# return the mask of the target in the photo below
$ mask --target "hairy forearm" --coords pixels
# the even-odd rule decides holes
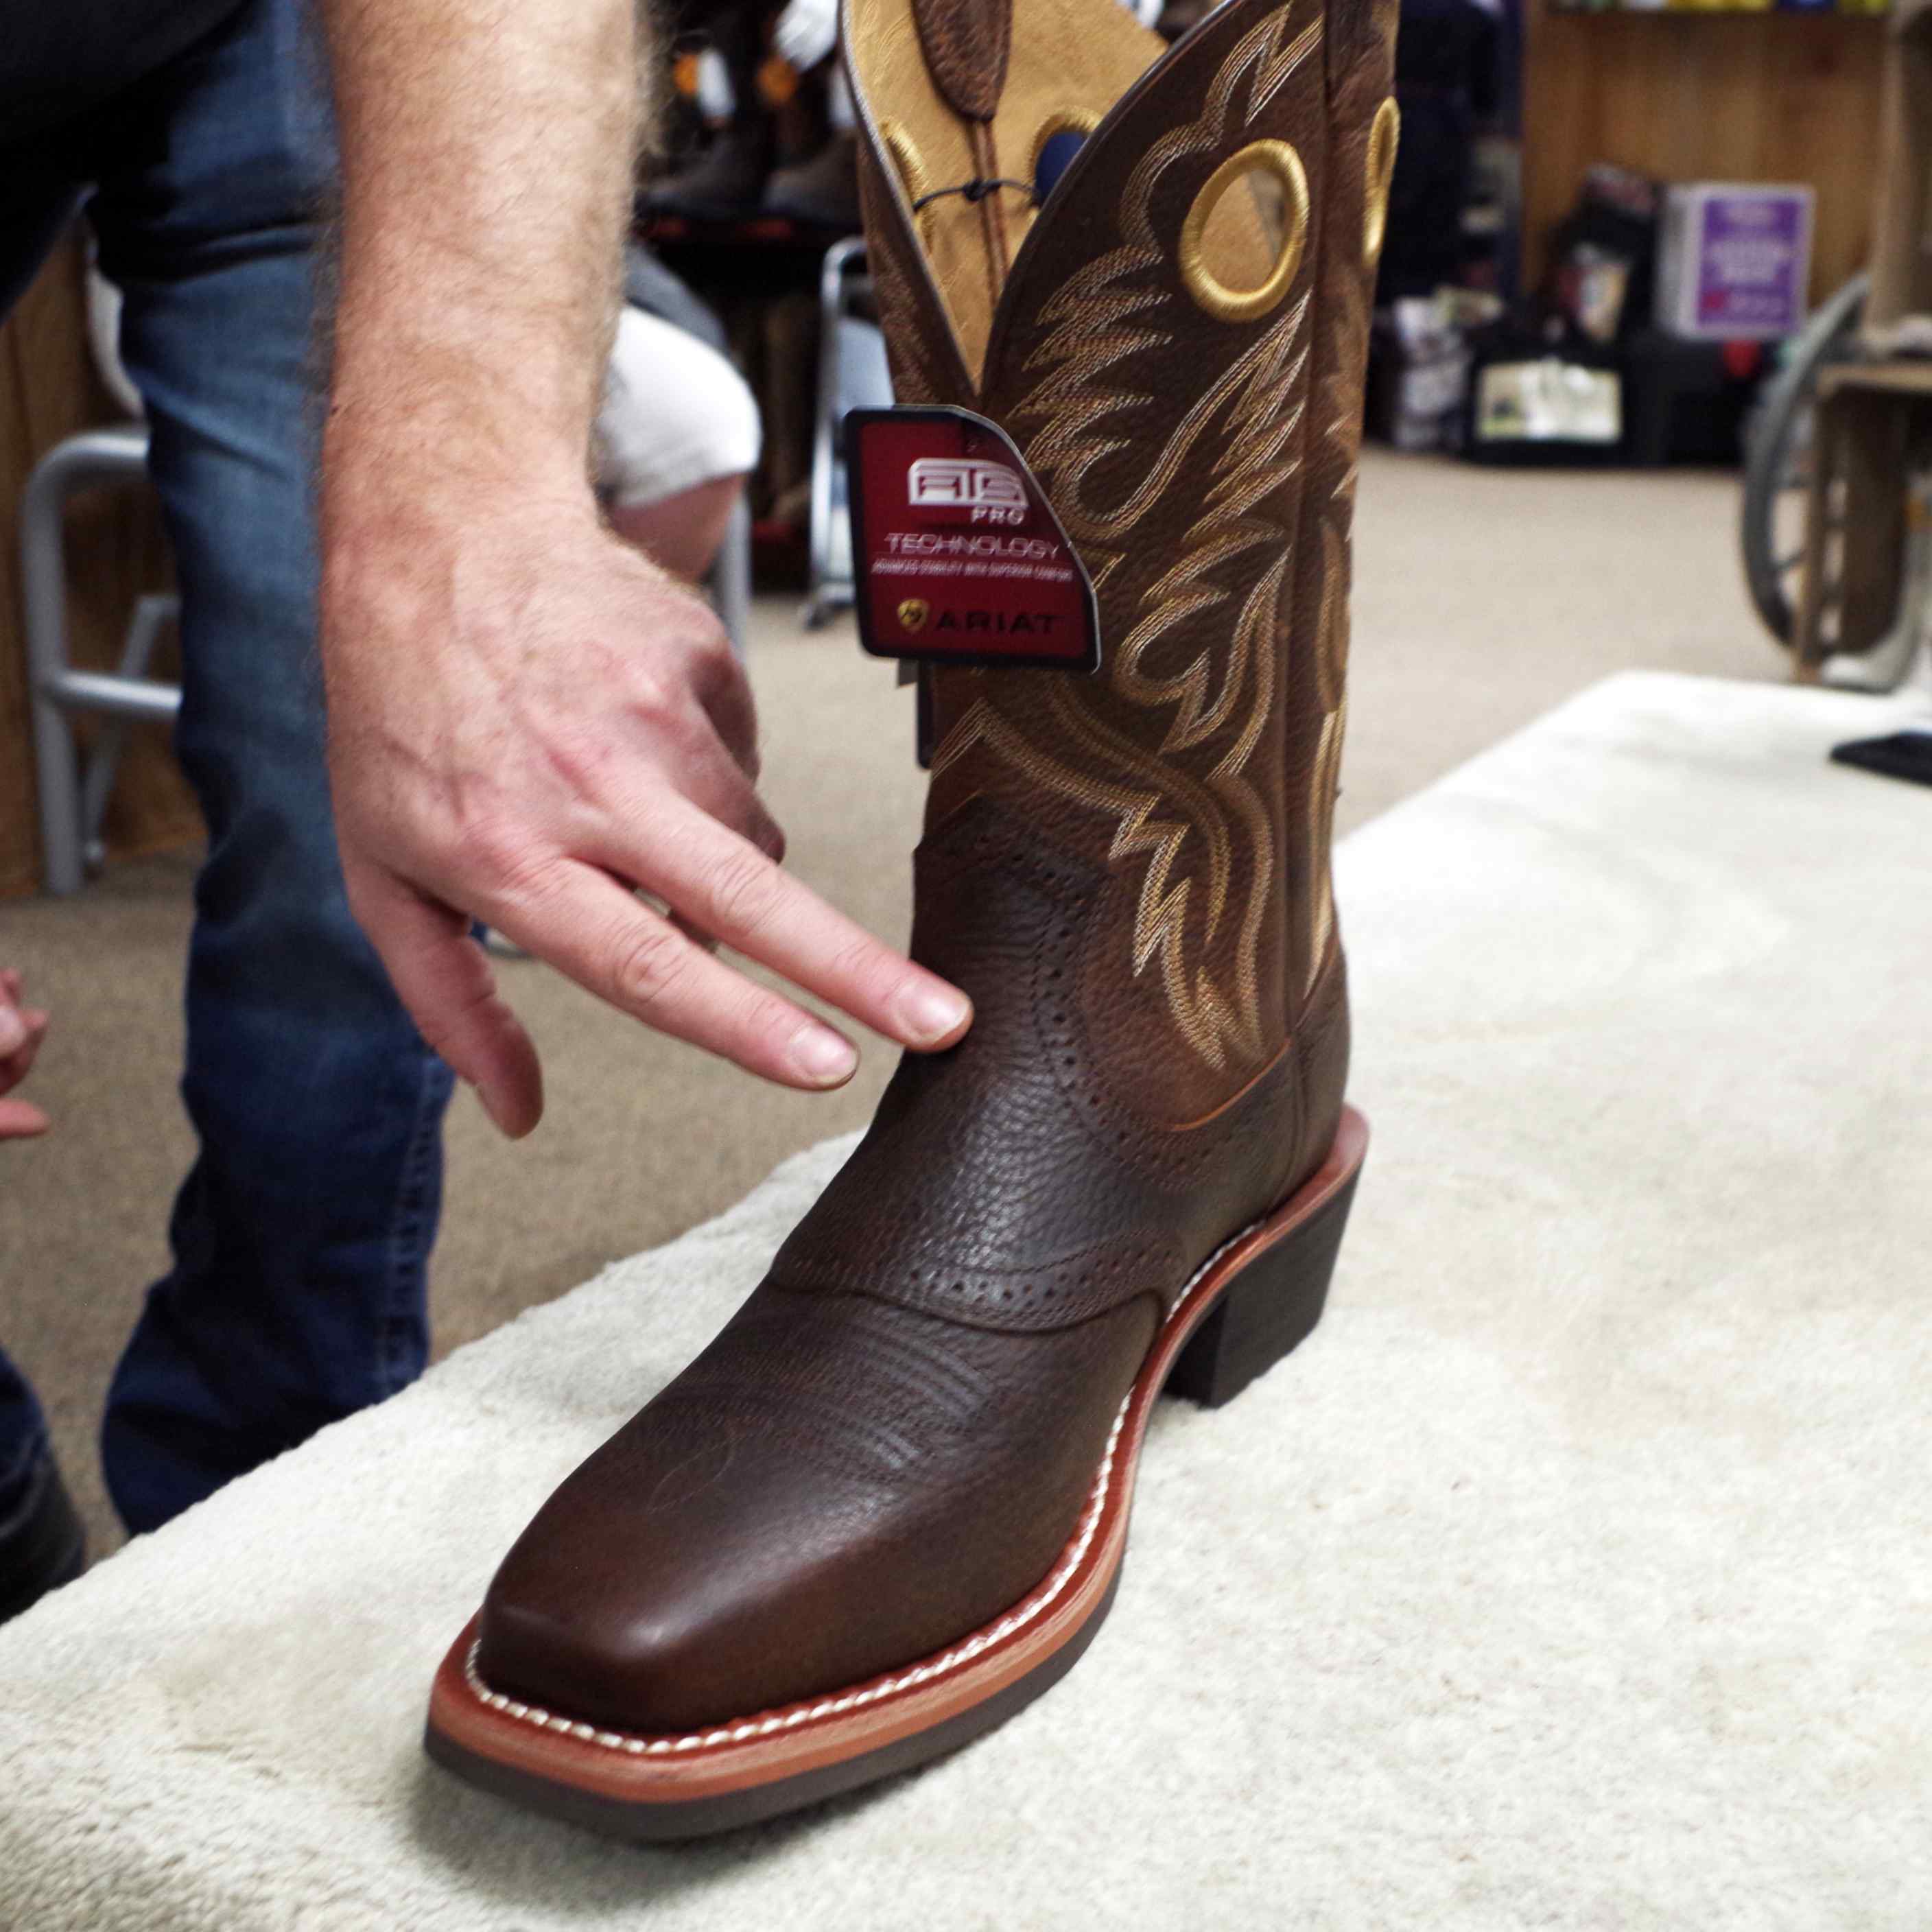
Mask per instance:
[[[343,153],[344,190],[330,416],[325,453],[325,508],[332,524],[356,520],[348,492],[388,495],[382,478],[417,487],[428,470],[458,490],[512,483],[527,491],[583,488],[586,448],[615,307],[640,110],[640,52],[634,0],[323,0]]]

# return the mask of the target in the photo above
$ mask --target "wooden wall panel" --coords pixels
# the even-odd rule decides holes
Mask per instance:
[[[1812,298],[1821,301],[1867,260],[1870,246],[1885,25],[1881,19],[1826,14],[1566,13],[1531,0],[1524,93],[1525,258],[1527,277],[1539,274],[1550,230],[1571,209],[1588,167],[1596,160],[1616,162],[1662,179],[1732,179],[1809,182],[1818,194]]]
[[[37,280],[0,326],[0,898],[35,890],[40,878],[31,724],[28,706],[17,550],[17,518],[21,489],[39,455],[70,433],[118,418],[92,370],[85,340],[83,268],[78,243],[70,242],[52,256]],[[149,489],[88,492],[73,500],[68,523],[69,621],[74,659],[92,668],[111,668],[117,658],[133,600],[142,591],[166,587],[169,565],[158,506]],[[164,728],[142,725],[130,731],[105,830],[110,853],[122,855],[182,844],[200,836],[200,818],[169,750]],[[154,674],[170,677],[178,668],[171,638],[156,658]]]

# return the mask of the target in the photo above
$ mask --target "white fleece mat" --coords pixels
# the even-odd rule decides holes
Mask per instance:
[[[22,1932],[498,1928],[1907,1928],[1932,1920],[1932,794],[1826,764],[1831,743],[1882,728],[1886,707],[1848,696],[1632,674],[1600,686],[1355,836],[1341,864],[1358,995],[1357,1099],[1376,1134],[1329,1316],[1311,1343],[1220,1415],[1168,1405],[1150,1447],[1119,1605],[1084,1663],[1041,1705],[953,1760],[799,1820],[690,1850],[634,1851],[516,1813],[428,1766],[417,1742],[430,1674],[510,1540],[554,1482],[703,1343],[840,1157],[831,1144],[793,1160],[734,1212],[460,1352],[411,1391],[256,1474],[0,1633],[0,1925]]]

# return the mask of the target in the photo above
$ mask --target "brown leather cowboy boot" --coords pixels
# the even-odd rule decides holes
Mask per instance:
[[[1097,586],[1106,659],[1094,677],[1024,668],[934,674],[938,748],[917,872],[914,953],[971,994],[977,1022],[950,1052],[903,1059],[868,1134],[711,1346],[557,1490],[510,1553],[436,1683],[429,1748],[467,1777],[541,1808],[635,1838],[681,1837],[770,1816],[928,1759],[992,1727],[1071,1666],[1112,1600],[1145,1420],[1162,1384],[1218,1404],[1298,1342],[1318,1318],[1366,1136],[1342,1100],[1348,1026],[1328,854],[1342,721],[1348,541],[1369,299],[1393,146],[1392,0],[1231,0],[1170,52],[1113,0],[847,0],[846,50],[862,114],[867,235],[901,402],[968,406],[1003,426],[1027,458]],[[1078,151],[1039,208],[1026,186],[1049,140],[1072,134]]]

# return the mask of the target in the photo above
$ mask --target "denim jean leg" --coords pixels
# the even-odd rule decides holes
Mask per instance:
[[[111,1388],[102,1446],[109,1490],[131,1530],[147,1530],[330,1421],[394,1393],[418,1373],[427,1356],[426,1270],[441,1201],[440,1124],[452,1081],[403,1010],[346,902],[328,797],[315,629],[316,570],[311,483],[320,413],[313,340],[318,208],[332,171],[326,106],[292,0],[254,0],[233,26],[144,88],[95,206],[104,267],[124,291],[122,353],[146,401],[154,439],[150,466],[163,500],[182,587],[184,696],[176,745],[208,821],[209,854],[198,880],[187,990],[188,1052],[182,1093],[200,1145],[172,1217],[172,1268],[153,1288]]]

